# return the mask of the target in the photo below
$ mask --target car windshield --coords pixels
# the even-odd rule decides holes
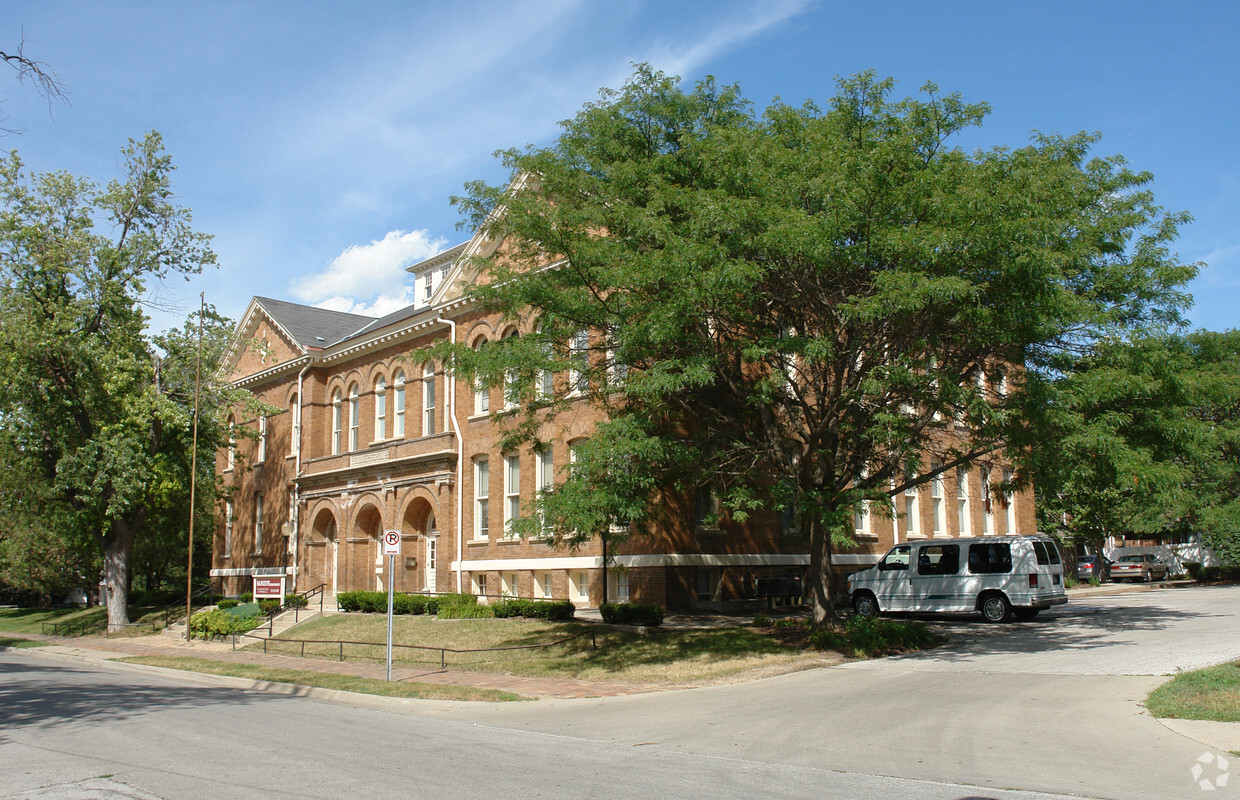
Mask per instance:
[[[1119,562],[1126,562],[1128,563],[1141,562],[1145,560],[1145,557],[1140,555],[1128,555],[1122,556],[1119,560]]]

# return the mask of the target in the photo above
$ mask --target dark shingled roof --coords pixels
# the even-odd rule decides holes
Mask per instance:
[[[414,305],[408,305],[381,318],[375,319],[363,328],[353,332],[344,338],[353,338],[359,335],[372,332],[412,317],[424,311],[426,307],[419,308]]]
[[[302,347],[321,349],[365,328],[375,321],[372,317],[335,311],[257,296],[254,300],[293,337]]]

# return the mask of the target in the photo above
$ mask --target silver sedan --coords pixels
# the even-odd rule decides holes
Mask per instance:
[[[1110,565],[1110,576],[1112,580],[1117,582],[1126,580],[1150,582],[1156,580],[1165,580],[1169,573],[1169,567],[1158,560],[1153,554],[1131,554],[1122,556]]]

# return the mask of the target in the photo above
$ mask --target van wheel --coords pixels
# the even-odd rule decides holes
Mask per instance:
[[[1004,595],[997,593],[991,593],[983,597],[980,602],[980,609],[984,617],[988,622],[997,623],[1005,622],[1010,617],[1012,610],[1010,603]]]
[[[879,612],[879,608],[875,598],[872,594],[866,592],[857,596],[854,601],[854,610],[857,617],[870,618],[878,616]]]
[[[1041,609],[1033,608],[1017,608],[1012,610],[1018,620],[1031,620],[1037,617],[1038,614]]]

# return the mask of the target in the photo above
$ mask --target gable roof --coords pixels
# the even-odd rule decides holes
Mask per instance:
[[[372,317],[335,311],[263,297],[255,297],[254,301],[304,350],[319,350],[359,331],[376,320]]]

